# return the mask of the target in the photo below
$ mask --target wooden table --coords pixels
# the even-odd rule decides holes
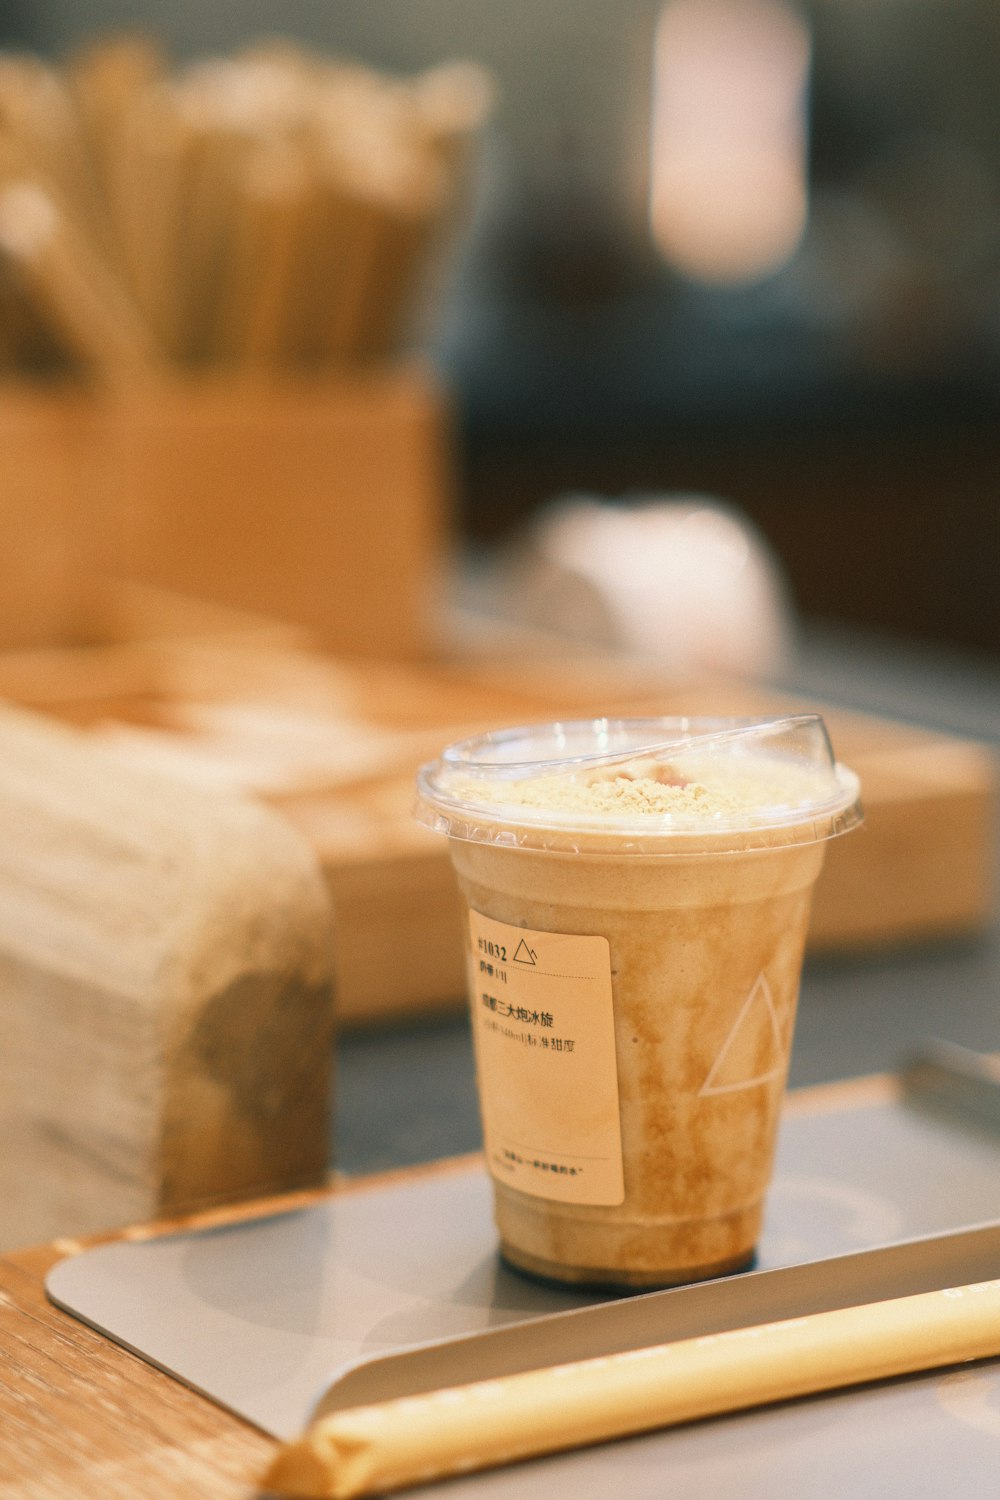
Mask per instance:
[[[255,1482],[276,1447],[275,1442],[48,1303],[43,1277],[58,1260],[82,1247],[72,1240],[58,1242],[0,1257],[0,1496],[14,1500],[91,1500],[199,1500],[234,1500],[260,1494]],[[285,1203],[253,1204],[254,1213]]]
[[[334,1193],[366,1191],[422,1175],[467,1170],[481,1159],[476,1153],[350,1180],[335,1175],[328,1188],[282,1195],[129,1228],[84,1240],[65,1239],[0,1255],[0,1500],[143,1500],[248,1500],[266,1495],[257,1482],[277,1448],[276,1441],[54,1306],[45,1295],[45,1277],[57,1262],[95,1244],[120,1239],[144,1239],[169,1231],[236,1222],[303,1207]]]
[[[60,1240],[0,1256],[0,1500],[155,1500],[244,1500],[264,1494],[257,1483],[276,1447],[275,1441],[53,1306],[46,1297],[43,1278],[57,1261],[84,1248],[79,1240]],[[329,1189],[257,1201],[232,1208],[122,1231],[120,1238],[142,1238],[171,1229],[225,1222],[303,1206],[333,1191],[361,1191],[400,1179],[394,1171],[350,1182],[333,1182]],[[881,1076],[794,1091],[785,1108],[795,1113],[836,1111],[891,1097],[896,1083]],[[465,1156],[406,1170],[405,1176],[466,1169],[478,1158]]]

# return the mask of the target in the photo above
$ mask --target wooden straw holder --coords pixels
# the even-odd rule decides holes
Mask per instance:
[[[78,390],[10,388],[0,395],[0,514],[6,538],[0,565],[0,648],[58,644],[79,634],[82,603],[93,575],[111,574],[305,626],[321,645],[349,656],[416,657],[429,650],[429,599],[446,540],[449,451],[446,401],[428,370],[410,366],[331,378],[241,379],[216,375],[142,383],[132,389],[91,396]]]

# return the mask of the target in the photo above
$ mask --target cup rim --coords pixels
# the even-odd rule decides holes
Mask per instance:
[[[568,852],[672,855],[821,842],[849,831],[863,820],[856,773],[835,760],[824,721],[817,712],[758,717],[676,716],[579,719],[518,725],[472,736],[446,747],[438,758],[422,765],[418,773],[415,815],[420,822],[450,838],[499,846]],[[495,787],[541,775],[565,775],[568,779],[646,756],[685,753],[752,755],[763,748],[773,761],[781,759],[816,773],[817,796],[802,802],[765,804],[754,810],[693,816],[690,812],[593,813],[527,806],[497,798]],[[475,796],[476,783],[492,785],[491,795]],[[566,753],[571,746],[583,744],[585,753]],[[519,748],[534,745],[537,753],[523,754]]]

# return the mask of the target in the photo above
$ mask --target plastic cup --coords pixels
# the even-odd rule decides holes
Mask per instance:
[[[822,719],[806,715],[770,720],[662,719],[597,720],[509,729],[453,745],[419,772],[417,817],[445,834],[468,912],[469,990],[485,1148],[503,1257],[523,1271],[562,1282],[633,1287],[663,1286],[722,1274],[750,1263],[759,1236],[788,1064],[811,895],[829,840],[861,822],[857,777],[835,762]]]

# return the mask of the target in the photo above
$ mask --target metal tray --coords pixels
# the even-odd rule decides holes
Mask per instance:
[[[451,1339],[510,1325],[601,1300],[537,1285],[508,1272],[496,1259],[487,1179],[471,1166],[346,1195],[297,1212],[236,1225],[102,1246],[64,1261],[49,1274],[48,1292],[60,1305],[152,1362],[278,1437],[296,1434],[331,1381],[363,1362],[430,1345],[447,1370]],[[770,1408],[560,1456],[420,1491],[452,1499],[549,1496],[553,1482],[577,1495],[682,1493],[691,1500],[765,1500],[779,1491],[804,1498],[860,1494],[936,1496],[981,1484],[985,1464],[996,1468],[1000,1430],[1000,1362],[990,1362]],[[851,1107],[791,1112],[785,1122],[758,1266],[763,1269],[820,1262],[858,1250],[1000,1217],[1000,1136],[970,1115],[889,1092]],[[617,1301],[623,1317],[636,1298]]]

